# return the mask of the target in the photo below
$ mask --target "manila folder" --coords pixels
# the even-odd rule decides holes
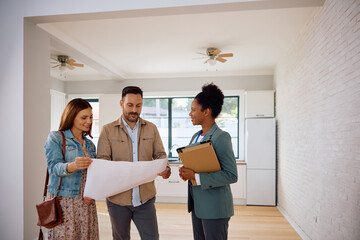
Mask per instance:
[[[189,168],[197,173],[211,172],[215,172],[221,170],[221,168],[217,157],[211,141],[205,141],[207,142],[202,142],[190,145],[177,149],[178,154],[185,168]],[[194,186],[197,185],[196,181],[191,181]]]

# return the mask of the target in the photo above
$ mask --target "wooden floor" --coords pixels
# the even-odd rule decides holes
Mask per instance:
[[[235,215],[230,219],[229,228],[229,233],[228,240],[234,240],[238,239],[245,240],[294,240],[292,239],[302,240],[296,232],[282,215],[276,207],[242,206],[235,206]],[[162,240],[192,240],[192,233],[191,216],[187,212],[187,208],[185,204],[173,204],[157,203],[156,205],[159,228],[160,238]],[[100,234],[100,240],[111,240],[112,238],[110,221],[105,202],[98,201],[97,206]],[[132,222],[131,229],[131,240],[141,240],[134,224]]]

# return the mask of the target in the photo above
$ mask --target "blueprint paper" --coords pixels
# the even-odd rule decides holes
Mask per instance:
[[[84,192],[84,196],[97,200],[103,199],[128,190],[141,184],[153,181],[158,175],[156,174],[160,173],[166,169],[168,158],[149,161],[132,162],[118,161],[113,161],[98,159],[94,159],[87,171],[87,177]]]

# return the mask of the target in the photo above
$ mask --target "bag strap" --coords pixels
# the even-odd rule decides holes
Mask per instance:
[[[58,131],[62,134],[63,145],[62,143],[62,152],[63,158],[65,161],[65,154],[66,142],[64,133],[62,131]],[[47,194],[47,187],[49,179],[49,176],[48,167],[46,173],[46,178],[45,183],[43,196],[44,198],[44,200]],[[57,188],[58,192],[59,191],[61,183],[62,177],[60,177],[59,180]]]

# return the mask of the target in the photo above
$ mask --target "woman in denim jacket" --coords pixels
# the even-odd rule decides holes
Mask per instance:
[[[91,158],[96,158],[96,152],[94,144],[86,136],[91,136],[92,118],[92,106],[85,100],[78,98],[70,101],[65,108],[62,114],[59,130],[50,133],[44,147],[46,152],[47,162],[49,174],[49,179],[48,192],[51,197],[55,195],[62,196],[60,203],[63,214],[63,223],[49,230],[49,239],[99,239],[98,225],[96,207],[94,200],[83,196],[83,193],[86,180],[87,169],[92,162]],[[63,131],[66,140],[65,157],[64,161],[62,151],[63,142],[61,133],[59,131]],[[56,189],[61,176],[61,185],[59,190]]]

